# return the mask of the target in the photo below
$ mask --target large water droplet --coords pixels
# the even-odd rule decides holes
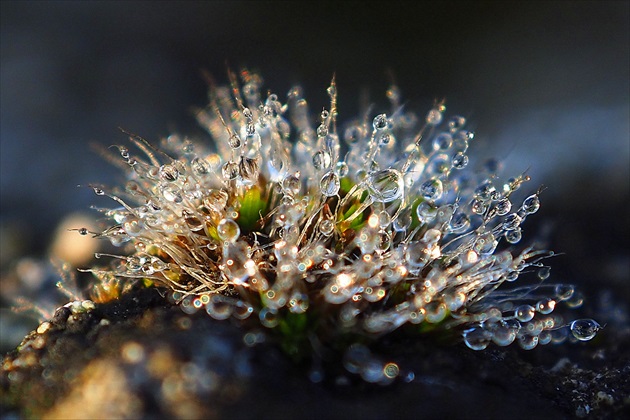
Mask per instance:
[[[378,131],[383,130],[387,128],[389,124],[386,114],[380,114],[375,117],[373,121],[373,128]]]
[[[237,134],[233,134],[229,137],[228,142],[229,146],[233,149],[237,149],[241,147],[242,143],[241,139],[240,138]]]
[[[521,305],[516,308],[514,314],[515,317],[518,321],[523,322],[527,322],[533,319],[533,318],[535,314],[535,309],[530,305],[524,304],[526,305]]]
[[[460,151],[453,156],[452,160],[452,164],[453,168],[458,169],[462,169],[466,167],[468,163],[469,159],[467,155]]]
[[[234,243],[238,238],[240,234],[240,229],[238,225],[234,220],[230,219],[222,219],[217,226],[217,233],[220,239],[226,242]]]
[[[402,198],[404,191],[404,180],[402,174],[398,171],[394,169],[386,169],[370,174],[367,180],[367,187],[370,195],[374,201],[385,203],[390,202]]]
[[[570,327],[571,332],[575,338],[581,341],[587,341],[592,339],[602,327],[595,321],[591,319],[579,319],[571,322]]]
[[[450,148],[452,144],[452,137],[450,134],[446,133],[439,133],[433,140],[432,145],[433,149],[437,151],[440,150],[446,150]]]
[[[209,172],[209,168],[207,164],[202,158],[196,157],[191,160],[191,167],[193,171],[194,174],[199,175],[204,175],[208,173]]]
[[[222,170],[222,174],[225,180],[232,180],[236,179],[239,173],[239,170],[238,165],[236,162],[228,161],[223,166]]]
[[[330,171],[323,175],[320,181],[320,187],[321,193],[325,196],[329,197],[337,195],[340,188],[340,181],[338,175],[334,171]]]
[[[537,212],[540,207],[540,202],[538,196],[535,194],[526,198],[523,203],[522,208],[527,214],[532,214],[536,212]]]
[[[491,334],[479,327],[475,327],[464,331],[463,336],[464,342],[467,346],[473,350],[484,350],[489,345],[491,338]]]
[[[433,201],[438,199],[442,196],[443,192],[443,184],[439,179],[435,178],[424,182],[420,188],[420,192],[423,198],[427,200],[431,200]]]
[[[324,150],[320,150],[314,154],[312,158],[314,166],[316,170],[326,170],[330,168],[332,160],[330,154]]]

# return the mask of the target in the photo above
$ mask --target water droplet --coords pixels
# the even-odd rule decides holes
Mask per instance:
[[[442,120],[443,116],[441,111],[439,110],[441,109],[434,108],[429,111],[426,117],[426,120],[427,124],[435,126],[440,124]]]
[[[571,332],[575,338],[581,341],[588,341],[595,337],[597,333],[601,328],[600,324],[595,321],[591,319],[578,319],[580,320],[575,320],[570,323],[570,328]]]
[[[334,230],[335,225],[333,221],[329,219],[324,219],[320,222],[319,227],[320,231],[323,235],[327,236],[331,235]]]
[[[435,218],[437,214],[437,208],[432,204],[426,201],[423,201],[417,206],[416,211],[417,216],[420,222],[426,224],[432,222]]]
[[[439,134],[433,139],[432,146],[435,151],[442,150],[446,150],[450,148],[452,144],[452,136],[449,134],[444,132]]]
[[[294,175],[290,175],[285,177],[282,183],[282,187],[285,193],[293,197],[297,196],[299,194],[301,186],[301,182],[298,176]]]
[[[480,215],[484,214],[488,207],[483,201],[476,199],[471,202],[471,209],[472,213],[479,215]]]
[[[542,267],[538,270],[537,274],[538,278],[542,280],[546,280],[550,275],[551,271],[551,268],[549,267]]]
[[[394,169],[386,169],[370,174],[367,180],[367,188],[370,195],[374,201],[385,203],[390,202],[402,198],[404,191],[404,180],[402,174],[398,171]]]
[[[453,133],[459,130],[465,125],[466,121],[465,117],[459,116],[454,116],[449,119],[448,123],[449,129]]]
[[[324,137],[326,137],[328,134],[328,128],[323,124],[322,124],[318,126],[317,131],[317,136],[321,138]]]
[[[425,307],[426,311],[425,316],[425,320],[430,323],[438,323],[444,320],[448,312],[447,309],[446,304],[442,302],[429,302]]]
[[[513,343],[516,338],[518,330],[505,322],[501,322],[499,326],[492,331],[492,340],[496,345],[501,346],[507,346]]]
[[[388,133],[383,133],[379,138],[379,145],[383,146],[388,144],[391,142],[392,136]]]
[[[518,337],[518,343],[521,348],[525,350],[531,350],[535,348],[538,344],[539,340],[539,337],[534,335],[526,334],[519,334]]]
[[[492,254],[496,248],[498,244],[494,236],[490,231],[479,236],[474,243],[473,248],[478,254]]]
[[[326,150],[320,150],[314,154],[312,158],[313,164],[316,170],[326,170],[330,168],[332,161],[331,156]]]
[[[503,224],[503,228],[509,231],[519,229],[519,226],[522,222],[522,218],[517,214],[516,213],[512,213],[505,218]]]
[[[238,165],[236,162],[228,161],[223,165],[222,172],[223,176],[225,180],[232,180],[236,179],[239,173],[239,170]]]
[[[526,213],[527,214],[532,214],[537,212],[540,207],[539,197],[535,194],[526,198],[523,203],[522,208]]]
[[[228,145],[233,149],[237,149],[241,147],[242,146],[242,142],[240,138],[237,134],[233,134],[229,137],[228,141]]]
[[[373,120],[373,126],[374,130],[379,131],[388,128],[389,124],[386,114],[378,114]]]
[[[336,170],[339,177],[344,177],[348,174],[349,170],[347,163],[343,162],[338,162],[336,166]]]
[[[533,318],[535,314],[535,309],[530,305],[520,305],[515,309],[514,316],[518,321],[523,322],[527,322],[533,319]]]
[[[179,176],[179,172],[175,166],[166,164],[167,165],[162,165],[159,170],[159,177],[163,180],[170,182],[177,180]]]
[[[475,327],[464,331],[463,336],[464,342],[467,346],[473,350],[484,350],[489,344],[491,339],[491,335],[486,331],[479,327]]]
[[[441,181],[437,178],[433,178],[423,183],[420,188],[420,192],[423,198],[427,200],[431,200],[433,201],[438,199],[442,196],[443,192],[443,185]]]
[[[183,200],[181,193],[181,191],[177,188],[173,186],[166,186],[162,188],[161,187],[162,196],[167,200],[171,202],[177,203],[181,203]]]
[[[574,286],[570,285],[563,284],[559,284],[555,286],[555,290],[554,290],[556,298],[557,298],[561,301],[563,301],[569,299],[574,295],[575,291],[575,290]]]
[[[239,163],[239,168],[240,174],[243,179],[250,180],[254,180],[258,175],[258,169],[259,169],[257,160],[243,156],[242,156]]]
[[[209,172],[209,168],[207,164],[202,158],[196,157],[191,160],[191,167],[193,172],[197,175],[204,175],[208,173]]]
[[[323,175],[320,181],[320,187],[321,193],[325,196],[329,197],[337,195],[340,188],[340,181],[338,175],[332,171],[330,171]]]
[[[507,214],[511,209],[511,203],[509,199],[507,198],[503,198],[497,202],[495,206],[497,216],[503,216]]]
[[[223,296],[219,295],[212,295],[209,302],[207,303],[205,308],[208,315],[217,320],[224,320],[228,318],[232,315],[233,310],[233,306],[231,302]]]
[[[536,303],[536,309],[539,313],[544,314],[548,314],[552,312],[555,308],[556,304],[555,300],[548,298],[546,298],[541,300]]]
[[[260,311],[259,316],[262,325],[268,328],[273,328],[278,325],[279,321],[277,311],[267,307],[265,307]]]
[[[240,234],[240,229],[238,225],[234,220],[230,219],[222,219],[217,226],[217,233],[220,239],[226,242],[234,243],[238,238]]]
[[[344,135],[344,139],[348,144],[352,144],[356,143],[361,139],[363,138],[363,131],[361,127],[359,126],[350,126],[345,130]]]
[[[458,152],[453,156],[452,160],[452,164],[453,168],[458,169],[462,169],[466,167],[468,163],[469,159],[467,155],[462,152]]]
[[[84,236],[88,234],[89,233],[88,229],[83,227],[84,228],[79,228],[78,231],[79,234]]]
[[[461,233],[467,230],[470,226],[470,219],[466,213],[461,212],[455,214],[450,221],[449,226],[452,233]]]
[[[106,193],[102,189],[97,187],[93,187],[93,190],[96,195],[102,196]]]

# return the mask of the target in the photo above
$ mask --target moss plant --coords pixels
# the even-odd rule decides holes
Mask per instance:
[[[94,193],[111,197],[118,206],[104,212],[114,225],[92,236],[108,239],[121,249],[119,255],[98,255],[111,258],[110,265],[88,269],[105,285],[139,281],[166,289],[187,314],[202,310],[215,319],[235,318],[245,325],[257,324],[268,328],[286,353],[299,361],[316,349],[333,349],[343,356],[345,368],[371,382],[387,383],[398,375],[397,365],[385,364],[376,370],[364,347],[397,330],[418,338],[435,331],[457,335],[472,350],[482,350],[491,344],[505,346],[517,342],[524,350],[567,339],[590,340],[600,327],[594,320],[565,321],[556,309],[582,303],[571,285],[543,283],[550,273],[543,261],[554,253],[520,245],[522,224],[540,208],[539,190],[520,195],[528,175],[503,179],[493,164],[475,172],[468,167],[468,147],[475,139],[462,116],[444,117],[445,105],[439,102],[423,117],[400,107],[400,94],[394,85],[387,92],[392,112],[363,116],[343,124],[337,116],[337,87],[334,79],[327,91],[331,105],[320,113],[315,124],[299,87],[292,88],[283,102],[275,93],[265,94],[260,76],[244,71],[238,76],[230,73],[230,86],[210,88],[210,105],[197,111],[197,118],[213,141],[191,141],[174,134],[156,145],[130,133],[137,155],[124,145],[117,146],[128,179],[126,185],[109,190],[95,185]],[[534,284],[518,285],[522,275],[535,270],[540,280]]]

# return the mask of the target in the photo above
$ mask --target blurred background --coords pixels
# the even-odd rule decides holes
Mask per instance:
[[[107,146],[126,142],[119,125],[154,142],[174,131],[201,136],[190,107],[206,105],[206,85],[199,73],[204,68],[220,82],[226,82],[226,68],[260,70],[266,85],[282,98],[292,85],[300,83],[313,111],[327,104],[326,89],[334,72],[338,84],[340,120],[354,118],[365,91],[375,103],[385,105],[384,93],[394,77],[407,107],[423,115],[436,99],[447,98],[447,113],[466,115],[476,133],[473,149],[481,156],[496,156],[504,163],[507,176],[527,170],[534,180],[527,187],[533,191],[545,184],[540,214],[529,220],[525,230],[547,238],[550,248],[567,254],[553,259],[552,281],[578,283],[590,298],[592,310],[601,322],[627,324],[630,298],[629,215],[630,194],[629,1],[559,2],[294,2],[115,2],[9,1],[0,1],[0,188],[0,351],[12,349],[36,322],[10,312],[15,296],[40,299],[59,278],[47,262],[50,254],[71,259],[76,266],[87,266],[95,244],[76,235],[64,236],[68,227],[88,226],[97,215],[89,205],[108,206],[82,184],[120,182],[120,174],[89,147],[92,142]]]

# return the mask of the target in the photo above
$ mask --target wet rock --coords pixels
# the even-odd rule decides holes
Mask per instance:
[[[630,358],[627,349],[630,342],[628,335],[603,334],[596,344],[556,346],[527,352],[509,348],[474,352],[461,345],[440,346],[425,340],[392,339],[372,348],[375,354],[400,366],[401,373],[394,383],[384,386],[367,383],[344,370],[338,360],[321,361],[320,365],[292,363],[273,343],[273,337],[254,330],[248,336],[242,326],[229,321],[217,321],[201,312],[190,315],[173,306],[154,289],[143,289],[124,295],[120,300],[100,305],[89,311],[71,313],[60,308],[52,320],[30,333],[18,347],[4,358],[0,380],[3,410],[6,416],[57,418],[270,418],[318,417],[329,418],[415,418],[419,417],[478,418],[584,417],[593,418],[616,418],[630,408]]]

